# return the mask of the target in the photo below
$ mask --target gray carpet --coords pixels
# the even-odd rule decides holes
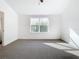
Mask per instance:
[[[18,40],[14,42],[6,46],[7,47],[0,48],[0,59],[79,59],[79,57],[69,53],[65,52],[62,50],[61,50],[51,47],[48,46],[43,44],[43,43],[48,42],[54,42],[52,41],[30,41],[22,40]]]

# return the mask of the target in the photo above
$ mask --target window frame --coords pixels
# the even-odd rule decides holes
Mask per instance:
[[[49,31],[49,18],[48,17],[31,17],[30,20],[30,32],[33,33],[48,33]],[[39,31],[37,32],[33,32],[31,29],[32,24],[31,23],[31,18],[38,18],[39,20],[39,24],[40,22],[40,19],[43,18],[47,18],[48,20],[47,28],[47,32],[40,32],[40,23],[39,25]]]

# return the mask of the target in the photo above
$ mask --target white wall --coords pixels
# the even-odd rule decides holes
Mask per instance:
[[[48,16],[49,18],[49,32],[47,33],[31,33],[30,30],[30,17],[32,16],[23,15],[19,15],[19,39],[60,39],[60,19],[61,19],[59,15],[53,16]]]
[[[15,12],[5,1],[1,0],[0,1],[0,11],[4,12],[4,34],[3,45],[6,45],[16,40],[17,38],[17,30],[18,26],[17,28],[18,25],[17,20],[18,22],[17,14]]]
[[[72,40],[74,41],[75,43],[77,43],[77,46],[79,46],[79,0],[70,0],[70,2],[67,8],[65,9],[64,13],[62,14],[62,39],[64,39],[67,42],[70,43],[71,45],[73,45],[73,43]],[[71,39],[73,39],[71,40]]]

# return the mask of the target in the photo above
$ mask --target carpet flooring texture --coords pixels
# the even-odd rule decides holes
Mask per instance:
[[[50,47],[42,43],[51,42],[51,43],[54,41],[32,41],[22,40],[18,40],[4,47],[0,47],[0,59],[79,59],[79,57],[75,55],[71,54],[59,49],[52,47]]]

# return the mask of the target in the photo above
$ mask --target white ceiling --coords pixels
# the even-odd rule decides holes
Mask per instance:
[[[27,15],[45,15],[58,14],[62,13],[68,4],[69,0],[44,0],[44,3],[40,3],[40,0],[5,0],[17,13]]]

